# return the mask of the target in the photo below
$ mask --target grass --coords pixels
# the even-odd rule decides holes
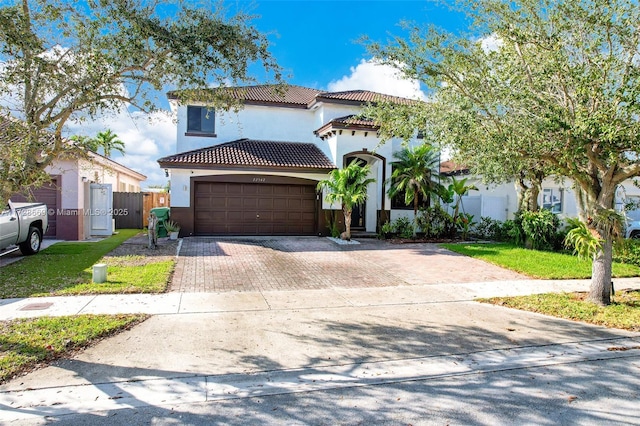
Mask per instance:
[[[590,278],[592,264],[590,260],[582,260],[571,254],[531,250],[504,243],[496,243],[494,244],[442,244],[442,246],[452,251],[485,261],[535,278],[544,279],[579,279]],[[613,277],[629,277],[640,276],[640,268],[633,265],[618,263],[613,263]]]
[[[162,292],[166,289],[168,278],[172,273],[174,265],[174,261],[163,261],[133,266],[111,264],[107,258],[103,263],[107,263],[108,267],[107,281],[101,284],[97,284],[92,282],[80,283],[56,292],[56,294],[63,295],[94,294],[119,293],[117,294],[130,293],[158,293]],[[91,268],[88,268],[84,271],[91,275],[92,271]]]
[[[63,317],[44,317],[33,319],[21,319],[10,321],[0,322],[0,384],[21,373],[30,371],[37,366],[48,363],[69,353],[87,347],[99,340],[131,327],[145,320],[149,316],[143,315],[82,315]]]
[[[165,290],[174,266],[174,261],[155,261],[148,259],[144,261],[138,256],[103,257],[108,253],[130,238],[138,234],[140,230],[120,230],[117,234],[98,242],[80,242],[58,243],[33,256],[26,257],[18,262],[3,267],[0,274],[0,298],[12,298],[59,295],[112,293],[138,293],[161,292]],[[108,265],[107,283],[97,284],[92,282],[92,266],[100,261]]]
[[[634,331],[640,331],[640,290],[625,292],[618,292],[613,298],[613,302],[608,306],[600,306],[584,300],[586,294],[580,293],[544,294],[513,297],[503,297],[477,300],[482,302],[495,304],[517,309],[535,312],[576,321],[580,321],[603,326]]]

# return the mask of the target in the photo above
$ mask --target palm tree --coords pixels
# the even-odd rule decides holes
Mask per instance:
[[[125,151],[125,147],[123,142],[119,140],[117,134],[113,133],[109,128],[105,131],[99,132],[96,137],[92,138],[91,142],[93,142],[92,150],[97,151],[98,147],[102,147],[104,152],[104,156],[110,157],[113,150],[117,151],[124,155]]]
[[[325,200],[330,203],[339,202],[343,211],[345,222],[345,229],[346,239],[350,241],[351,235],[351,214],[354,206],[362,204],[367,198],[367,187],[370,183],[375,182],[375,179],[367,177],[370,171],[370,165],[360,165],[361,160],[355,159],[345,168],[331,171],[328,178],[319,182],[317,186],[318,190],[326,190]]]
[[[464,208],[462,202],[462,197],[466,195],[470,190],[479,190],[474,184],[467,185],[468,178],[464,178],[460,180],[456,180],[453,176],[451,177],[452,183],[448,187],[449,192],[455,195],[455,202],[453,220],[455,224],[459,215],[460,207],[464,213]]]
[[[396,161],[392,163],[393,171],[389,182],[390,186],[388,192],[389,196],[393,198],[399,195],[404,195],[404,201],[407,206],[413,204],[414,214],[414,224],[413,235],[416,236],[418,224],[418,213],[420,195],[426,200],[427,207],[431,205],[431,195],[439,192],[440,184],[438,179],[440,174],[436,171],[439,167],[439,154],[433,146],[427,144],[423,144],[412,148],[406,148],[393,154]]]

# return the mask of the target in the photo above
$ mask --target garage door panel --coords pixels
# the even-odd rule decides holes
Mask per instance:
[[[233,212],[226,212],[222,211],[222,212],[218,211],[214,211],[209,214],[209,220],[213,222],[220,222],[222,223],[226,222],[228,217],[233,215]]]
[[[306,211],[312,211],[315,209],[316,203],[315,196],[312,200],[306,199],[302,201],[301,210]]]
[[[259,198],[257,202],[257,207],[260,209],[273,209],[274,207],[278,208],[275,204],[275,200],[271,198]]]
[[[216,210],[230,210],[228,209],[242,210],[243,206],[243,199],[239,197],[234,197],[227,198],[221,197],[214,202],[211,206]]]
[[[276,210],[287,210],[289,207],[289,200],[285,198],[277,198],[273,200],[273,209]]]
[[[267,195],[271,196],[275,194],[277,194],[277,189],[272,185],[257,185],[256,188],[256,193],[260,195]]]
[[[254,198],[243,198],[242,201],[242,205],[244,209],[250,209],[255,210],[258,206],[258,200]]]
[[[303,200],[297,199],[289,199],[287,204],[289,209],[296,210],[300,210],[302,207]]]
[[[246,196],[247,195],[255,195],[258,193],[258,189],[256,185],[254,184],[241,184],[241,193]]]
[[[315,222],[315,214],[313,213],[308,212],[304,212],[303,211],[301,220],[306,224],[311,222]]]
[[[278,185],[280,186],[275,186],[273,189],[273,195],[282,196],[287,196],[289,193],[289,185]]]
[[[202,235],[309,235],[314,235],[316,227],[316,194],[314,185],[293,185],[289,184],[196,182],[194,190],[195,198],[194,207],[195,233]]]
[[[284,221],[288,220],[288,213],[285,211],[274,211],[273,214],[273,220],[276,221]]]

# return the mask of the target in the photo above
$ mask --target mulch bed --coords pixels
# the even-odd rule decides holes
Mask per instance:
[[[105,257],[117,263],[116,257],[137,256],[142,256],[140,263],[156,262],[170,259],[176,256],[179,240],[171,240],[167,238],[158,238],[158,246],[155,248],[148,248],[148,238],[146,234],[139,234],[127,240],[115,249],[108,253]],[[128,264],[131,264],[130,259]]]

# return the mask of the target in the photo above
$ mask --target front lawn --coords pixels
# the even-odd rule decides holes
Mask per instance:
[[[44,317],[32,319],[21,319],[0,322],[0,384],[21,373],[29,371],[36,367],[40,367],[77,350],[87,347],[99,340],[130,328],[146,319],[148,315],[82,315],[62,317]]]
[[[77,294],[162,292],[166,289],[175,261],[166,258],[149,256],[143,259],[139,256],[105,256],[128,239],[140,233],[140,230],[119,230],[117,234],[97,242],[75,242],[57,243],[33,256],[26,257],[16,262],[0,268],[0,298],[9,298]],[[108,264],[107,283],[97,284],[92,282],[92,266],[100,262]]]
[[[591,277],[592,262],[588,260],[582,260],[575,256],[569,254],[534,250],[527,249],[504,243],[494,243],[492,244],[442,244],[442,246],[452,251],[489,262],[498,266],[512,270],[534,278],[545,279],[582,279]],[[640,268],[633,265],[618,263],[613,263],[613,277],[631,277],[640,276]]]
[[[640,331],[640,291],[629,291],[627,292],[617,292],[612,298],[612,303],[608,306],[601,306],[585,301],[586,293],[543,294],[526,296],[510,297],[499,297],[487,299],[478,299],[479,301],[527,311],[535,312],[576,321],[580,321],[598,325],[635,331]]]

